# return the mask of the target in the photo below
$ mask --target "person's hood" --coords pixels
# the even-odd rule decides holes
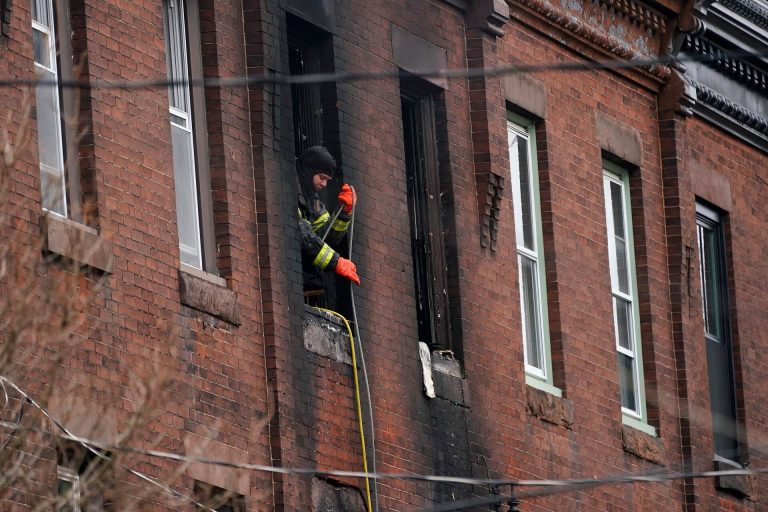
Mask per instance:
[[[333,177],[336,166],[336,161],[327,149],[321,146],[312,146],[304,151],[297,159],[296,165],[299,184],[301,193],[307,206],[311,209],[315,208],[315,203],[319,200],[313,184],[313,176],[319,173],[323,173]]]

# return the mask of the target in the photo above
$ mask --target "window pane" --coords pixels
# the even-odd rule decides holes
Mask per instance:
[[[521,255],[519,259],[521,280],[521,295],[522,317],[524,324],[524,337],[527,360],[528,365],[535,367],[544,372],[542,342],[540,334],[540,325],[538,305],[539,299],[537,273],[537,262]]]
[[[50,9],[49,5],[52,0],[32,0],[32,20],[46,26],[50,26]]]
[[[174,170],[176,190],[177,218],[182,262],[197,268],[202,268],[202,259],[200,243],[200,233],[198,211],[198,202],[194,161],[192,133],[171,124],[173,151]]]
[[[622,186],[613,181],[610,181],[610,188],[612,208],[613,217],[614,233],[615,236],[623,239],[625,238],[624,227],[624,214]]]
[[[528,141],[522,137],[518,137],[518,168],[520,183],[520,195],[522,220],[523,244],[528,249],[535,250],[535,244],[533,222],[531,183],[530,171],[528,157]]]
[[[616,297],[614,299],[614,305],[616,313],[616,320],[617,342],[620,347],[634,352],[634,349],[632,341],[632,302]]]
[[[39,85],[36,88],[36,99],[39,159],[41,172],[41,186],[42,206],[47,209],[66,216],[66,210],[64,197],[65,185],[65,180],[63,160],[63,148],[61,134],[61,121],[57,86]],[[55,74],[38,69],[38,78],[50,80],[55,80]]]
[[[616,251],[615,258],[616,270],[618,282],[618,288],[622,293],[629,294],[629,280],[628,273],[629,271],[627,261],[627,252],[626,243],[623,239],[616,237],[614,242]]]
[[[49,38],[48,34],[39,30],[33,28],[33,39],[34,59],[36,63],[49,68],[51,67],[50,56]]]
[[[532,189],[531,170],[529,164],[529,144],[527,139],[518,133],[509,130],[509,154],[513,185],[513,196],[516,228],[517,244],[533,251],[536,250]]]
[[[634,372],[635,370],[634,359],[622,353],[618,353],[619,382],[620,386],[621,402],[622,406],[633,411],[637,411],[637,405]]]
[[[186,46],[186,40],[185,25],[182,0],[167,0],[167,24],[166,47],[168,63],[168,79],[174,82],[184,81],[189,79]],[[189,89],[189,84],[176,84],[169,86],[170,106],[187,113],[190,112]]]
[[[717,236],[715,231],[699,225],[699,238],[701,265],[701,274],[703,301],[703,310],[706,332],[718,340],[722,339],[722,306],[720,302],[721,292],[718,287],[721,280],[717,258]]]

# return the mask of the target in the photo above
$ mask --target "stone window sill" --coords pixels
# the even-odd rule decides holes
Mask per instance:
[[[182,264],[179,270],[179,289],[181,303],[195,309],[212,315],[235,325],[240,325],[235,292],[228,288],[224,279],[189,266]]]
[[[317,308],[304,305],[303,332],[304,346],[307,351],[329,358],[341,363],[351,366],[351,355],[350,340],[348,332],[342,321],[333,315]]]
[[[755,493],[757,483],[755,475],[721,475],[716,477],[715,482],[715,486],[719,489],[734,495],[739,498],[744,498],[752,500]],[[746,469],[741,465],[732,461],[717,457],[714,462],[714,471],[741,470]]]
[[[526,385],[526,408],[529,414],[546,422],[572,430],[574,419],[574,407],[573,402],[565,398],[530,385]]]
[[[43,246],[44,251],[55,254],[106,273],[111,273],[113,261],[112,247],[109,241],[101,237],[95,229],[54,214],[41,215],[40,226],[44,241]]]
[[[664,447],[662,439],[658,437],[628,425],[624,424],[622,427],[622,444],[625,451],[643,459],[660,465],[664,465]]]

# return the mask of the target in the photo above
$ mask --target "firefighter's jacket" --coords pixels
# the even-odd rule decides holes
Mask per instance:
[[[340,255],[334,248],[338,248],[339,244],[343,239],[350,225],[351,216],[342,211],[328,230],[328,226],[331,220],[331,216],[323,204],[316,195],[312,198],[313,204],[311,209],[307,204],[304,198],[300,193],[298,213],[301,236],[302,258],[306,284],[318,276],[321,271],[334,271]],[[322,238],[327,229],[328,233],[323,243]]]

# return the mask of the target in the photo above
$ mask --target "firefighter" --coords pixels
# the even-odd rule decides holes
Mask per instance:
[[[327,149],[321,146],[312,146],[303,152],[297,160],[297,175],[299,183],[298,213],[301,236],[302,258],[305,290],[322,289],[322,272],[332,271],[359,285],[360,281],[354,263],[348,259],[341,257],[335,249],[345,236],[350,223],[356,200],[354,189],[347,184],[343,185],[338,196],[338,201],[341,208],[340,214],[328,229],[328,224],[333,220],[318,195],[333,177],[337,163]],[[328,231],[324,243],[321,237]]]

